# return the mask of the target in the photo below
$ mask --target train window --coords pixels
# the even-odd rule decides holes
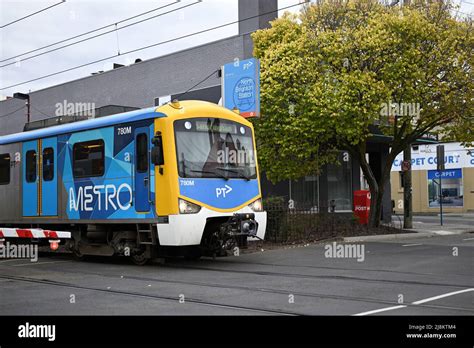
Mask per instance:
[[[0,156],[0,185],[6,185],[10,183],[10,155],[8,154],[3,154],[1,155]]]
[[[25,176],[26,182],[31,183],[35,182],[37,177],[37,155],[35,150],[30,150],[26,152],[26,167]]]
[[[136,164],[137,172],[143,173],[148,171],[148,138],[146,134],[144,133],[140,133],[136,138]]]
[[[54,152],[53,148],[47,148],[43,150],[43,160],[42,164],[43,168],[43,180],[46,181],[52,181],[54,178]]]
[[[102,176],[104,173],[105,164],[104,147],[104,141],[100,139],[101,140],[96,140],[78,143],[74,144],[73,151],[73,170],[75,178],[88,177],[93,177]]]

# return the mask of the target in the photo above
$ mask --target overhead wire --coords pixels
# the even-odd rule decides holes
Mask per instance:
[[[159,42],[121,53],[120,56],[122,56],[144,50],[161,45],[208,32],[219,29],[245,21],[267,15],[276,12],[274,11],[270,11],[265,13],[233,21],[202,30]],[[18,83],[8,86],[0,88],[0,90],[3,90],[33,82],[61,74],[71,71],[94,64],[102,62],[119,56],[116,53],[115,55],[110,56],[76,66],[66,69],[32,79]],[[284,10],[298,6],[303,6],[306,2],[287,6],[279,9],[280,10]],[[248,34],[240,34],[239,36],[243,36]]]
[[[58,47],[21,59],[8,63],[0,65],[0,69],[1,68],[26,61],[49,53],[53,52],[85,42],[96,38],[102,36],[115,32],[118,36],[118,30],[121,30],[144,22],[180,10],[197,4],[201,2],[201,0],[196,1],[196,2],[165,12],[156,15],[151,17],[146,18],[142,20],[132,23],[126,25],[121,27],[117,27],[116,24],[111,24],[115,26],[115,28],[111,30],[89,37]]]
[[[42,9],[30,14],[15,20],[4,25],[1,25],[0,28],[1,29],[18,22],[26,19],[40,13],[59,5],[65,2],[65,0],[60,1],[62,2],[57,3]]]

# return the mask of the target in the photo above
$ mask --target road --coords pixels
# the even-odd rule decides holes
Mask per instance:
[[[471,226],[471,228],[474,228],[474,214],[443,214],[443,218],[444,224],[449,227],[449,225],[462,225]],[[424,215],[415,215],[413,218],[415,222],[423,223],[438,224],[440,223],[440,218],[438,215],[434,216]]]
[[[443,226],[440,225],[440,217],[437,215],[413,215],[413,228],[419,232],[448,232],[446,233],[452,232],[456,233],[463,232],[474,232],[474,213],[459,214],[449,213],[447,214],[443,214]],[[403,225],[403,215],[392,215],[392,221],[395,226],[400,227]]]
[[[69,254],[43,254],[36,263],[17,259],[0,260],[0,312],[4,315],[82,315],[86,314],[127,315],[320,315],[474,315],[474,234],[462,234],[416,239],[364,243],[364,261],[359,263],[355,258],[327,258],[325,245],[321,244],[259,252],[233,257],[195,261],[169,260],[163,265],[155,264],[140,267],[130,264],[126,259],[95,259],[85,262],[74,261]]]

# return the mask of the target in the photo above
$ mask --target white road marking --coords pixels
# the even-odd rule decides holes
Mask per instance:
[[[17,265],[13,265],[13,267],[18,267],[32,265],[52,264],[58,263],[73,262],[71,261],[53,261],[49,262],[33,262],[22,264]]]
[[[416,305],[424,303],[433,301],[439,299],[455,295],[472,291],[474,291],[474,288],[470,288],[468,289],[462,290],[444,294],[437,296],[413,302],[412,304]]]
[[[417,305],[437,300],[443,298],[455,295],[472,291],[474,291],[474,288],[469,288],[467,289],[461,290],[444,294],[416,301],[411,303],[411,305]],[[407,305],[399,305],[397,306],[387,307],[375,310],[360,313],[354,314],[352,315],[355,316],[363,316],[392,310],[407,307]]]
[[[474,240],[474,238],[465,238],[467,239],[463,239],[463,241]]]
[[[437,230],[433,231],[435,234],[440,235],[452,235],[457,234],[456,232],[441,230],[439,230],[435,231]]]
[[[377,313],[392,310],[407,307],[406,305],[399,305],[397,306],[388,307],[384,308],[370,311],[354,314],[353,316],[363,316]]]
[[[415,243],[417,244],[409,244],[401,245],[404,247],[417,246],[424,245],[420,243]]]

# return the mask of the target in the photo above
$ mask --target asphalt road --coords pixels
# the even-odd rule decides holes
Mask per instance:
[[[459,214],[461,215],[453,214],[443,214],[443,220],[447,227],[451,224],[458,225],[463,225],[470,226],[474,228],[474,214]],[[433,216],[426,215],[417,215],[412,218],[415,222],[439,224],[441,218],[437,215]]]
[[[364,243],[364,261],[359,263],[355,258],[327,258],[323,244],[259,252],[240,256],[196,261],[168,260],[164,265],[154,264],[140,267],[131,264],[125,259],[98,258],[85,262],[74,261],[69,254],[44,254],[36,263],[17,259],[0,260],[0,312],[4,315],[82,315],[86,314],[125,315],[294,315],[474,315],[474,234],[461,234],[419,239]]]
[[[446,214],[443,214],[443,226],[440,225],[440,217],[437,215],[413,215],[413,228],[420,232],[424,231],[429,232],[429,231],[434,232],[438,231],[453,232],[457,233],[462,232],[474,232],[474,213],[459,214],[450,213]],[[399,215],[392,215],[392,222],[395,226],[399,227],[403,226],[403,216]]]

